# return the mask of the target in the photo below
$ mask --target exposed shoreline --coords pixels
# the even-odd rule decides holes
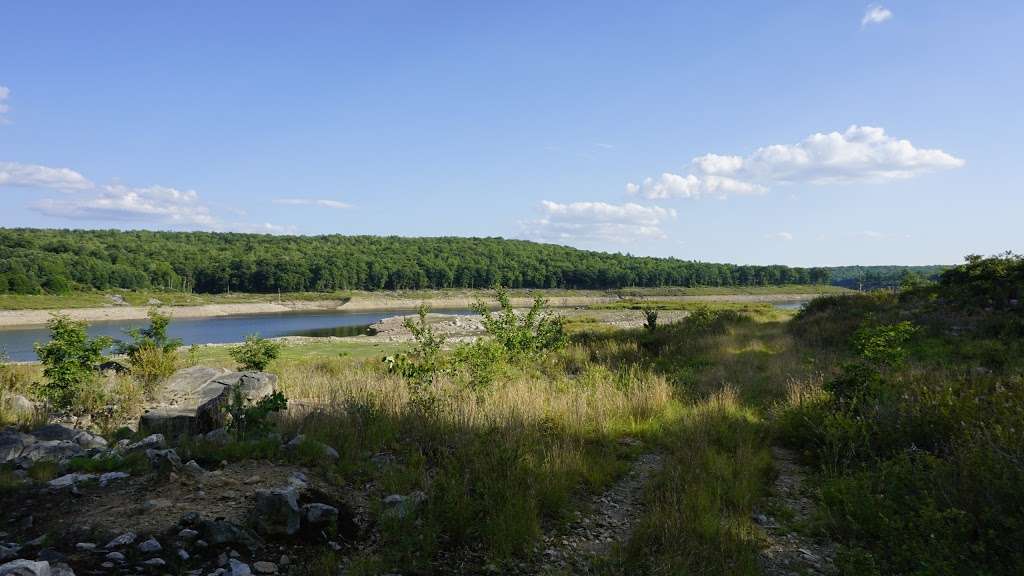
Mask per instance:
[[[388,310],[415,310],[423,301],[433,308],[468,308],[476,301],[477,297],[437,297],[421,299],[405,295],[399,296],[381,295],[363,296],[359,295],[347,300],[321,300],[166,306],[160,306],[161,310],[176,318],[210,318],[223,316],[280,313],[299,311],[345,311],[358,312]],[[146,319],[150,306],[111,306],[106,307],[26,310],[0,310],[0,327],[44,326],[53,313],[63,313],[74,319],[91,322]],[[800,294],[738,294],[659,296],[637,296],[629,299],[688,302],[779,302],[808,300],[820,295],[816,293]],[[623,298],[603,293],[587,296],[546,297],[550,306],[558,308],[582,306],[615,302]],[[531,298],[513,297],[512,304],[516,307],[529,307]]]

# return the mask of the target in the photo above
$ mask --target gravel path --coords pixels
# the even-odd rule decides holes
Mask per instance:
[[[816,575],[828,575],[836,573],[833,563],[836,550],[834,543],[810,538],[793,530],[791,526],[805,522],[814,514],[815,508],[814,502],[806,496],[803,486],[804,471],[792,452],[782,448],[772,447],[773,459],[778,475],[775,481],[769,502],[771,510],[785,510],[791,521],[781,522],[773,515],[762,513],[754,513],[754,519],[764,530],[769,545],[763,550],[761,560],[765,576]]]
[[[661,469],[663,463],[661,455],[649,453],[640,456],[633,463],[630,472],[604,493],[594,496],[589,513],[577,513],[577,518],[563,530],[544,538],[542,567],[546,570],[561,573],[588,574],[591,560],[609,553],[615,544],[622,544],[628,541],[635,523],[643,512],[642,499],[644,488],[651,477]]]

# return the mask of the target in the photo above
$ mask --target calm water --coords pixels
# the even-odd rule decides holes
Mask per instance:
[[[169,336],[181,339],[185,345],[234,342],[242,341],[247,334],[258,333],[263,337],[296,336],[326,337],[331,336],[353,336],[367,333],[368,326],[384,318],[402,314],[413,314],[412,310],[381,310],[370,312],[345,312],[325,311],[260,314],[173,320],[168,329]],[[33,361],[37,359],[33,347],[34,343],[48,341],[48,330],[44,327],[0,328],[0,351],[4,351],[11,361]],[[127,329],[148,326],[147,320],[95,322],[88,327],[91,336],[103,335],[126,340]],[[786,301],[774,303],[776,308],[796,310],[804,306],[808,301]],[[432,312],[451,314],[473,314],[467,309],[437,309]]]
[[[257,333],[265,337],[294,336],[352,336],[367,333],[368,326],[384,318],[397,315],[415,313],[409,310],[382,310],[370,312],[341,312],[329,311],[276,313],[172,320],[168,329],[168,336],[181,339],[185,345],[213,343],[239,342],[248,334]],[[44,327],[0,328],[0,347],[12,361],[32,361],[37,359],[33,347],[34,343],[48,341],[48,330]],[[92,322],[88,331],[91,336],[103,335],[127,340],[126,329],[148,326],[148,320]],[[472,314],[466,309],[436,309],[431,312],[453,314]]]

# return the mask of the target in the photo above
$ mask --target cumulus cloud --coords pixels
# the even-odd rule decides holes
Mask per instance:
[[[542,215],[539,219],[523,223],[524,235],[538,240],[554,242],[588,242],[597,241],[619,243],[626,243],[642,239],[662,239],[667,236],[661,226],[665,221],[675,219],[677,215],[676,210],[653,206],[645,206],[633,203],[615,204],[600,202],[584,202],[560,203],[545,200],[541,202],[540,209]]]
[[[66,199],[43,199],[29,206],[34,210],[49,216],[72,219],[91,220],[144,221],[177,226],[195,226],[212,229],[219,221],[212,216],[208,207],[199,201],[197,193],[191,190],[186,191],[160,186],[135,188],[117,184],[103,187],[98,194]]]
[[[80,173],[66,168],[56,168],[39,165],[23,164],[12,162],[0,162],[0,186],[10,186],[43,188],[67,191],[92,189],[94,185]]]
[[[279,198],[273,200],[273,203],[284,205],[306,205],[337,209],[344,209],[351,208],[351,205],[340,201],[324,199],[296,198]]]
[[[791,241],[794,237],[792,233],[786,232],[777,232],[775,233],[770,233],[763,236],[767,239],[772,240]]]
[[[873,4],[868,6],[861,22],[862,27],[872,24],[879,24],[889,20],[893,17],[893,13],[889,9],[877,4]]]
[[[708,154],[692,159],[687,176],[665,172],[658,178],[647,178],[639,184],[631,182],[626,185],[626,193],[633,195],[640,194],[649,199],[717,197],[721,198],[732,195],[765,193],[774,184],[797,183],[817,184],[880,182],[911,178],[927,172],[963,167],[965,161],[939,149],[916,148],[909,140],[894,138],[878,127],[852,125],[843,132],[816,133],[795,144],[779,144],[762,147],[747,156]]]
[[[6,102],[10,94],[10,90],[7,86],[0,85],[0,124],[6,123],[5,115],[10,109]]]

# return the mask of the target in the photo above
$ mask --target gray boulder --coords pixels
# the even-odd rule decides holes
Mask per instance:
[[[137,536],[134,532],[129,531],[116,537],[106,544],[104,548],[109,550],[115,548],[132,544],[136,540]]]
[[[55,489],[62,489],[71,487],[79,483],[91,481],[97,479],[98,475],[89,473],[70,473],[47,482],[49,487]]]
[[[162,474],[182,469],[182,463],[180,458],[174,449],[166,449],[162,450],[148,449],[145,453],[153,469]]]
[[[106,440],[99,436],[95,435],[83,430],[79,430],[59,424],[49,424],[34,430],[31,434],[39,441],[63,441],[74,442],[84,449],[106,448],[107,444]]]
[[[204,367],[193,367],[178,371],[169,379],[158,405],[139,418],[139,429],[153,432],[157,431],[174,436],[185,434],[198,435],[222,427],[224,419],[224,407],[229,401],[234,387],[238,386],[243,397],[251,401],[256,401],[272,393],[277,381],[276,375],[260,372],[228,372]]]
[[[30,415],[34,413],[36,409],[36,404],[23,395],[13,394],[6,398],[5,403],[8,410],[15,415]]]
[[[249,529],[225,520],[204,520],[199,523],[198,528],[199,532],[207,543],[212,546],[241,545],[251,549],[257,548],[260,544],[259,537]]]
[[[0,576],[53,576],[49,562],[44,561],[40,562],[23,559],[19,559],[0,565]]]
[[[21,454],[21,458],[32,462],[45,461],[61,462],[77,456],[81,456],[84,452],[81,446],[73,441],[61,440],[39,441],[37,440],[26,447]]]
[[[130,453],[138,451],[143,451],[151,449],[162,449],[166,447],[166,441],[163,434],[152,434],[137,442],[128,444],[122,449],[126,453]]]
[[[298,505],[297,491],[293,488],[257,490],[255,495],[256,503],[252,513],[253,523],[259,533],[270,535],[293,535],[298,532],[301,524],[302,513]]]
[[[0,431],[0,463],[12,461],[20,457],[27,447],[36,442],[35,437],[20,432],[13,428],[7,428]]]
[[[339,514],[339,510],[335,507],[321,503],[314,503],[303,506],[303,521],[307,527],[315,529],[328,528],[337,524]]]

